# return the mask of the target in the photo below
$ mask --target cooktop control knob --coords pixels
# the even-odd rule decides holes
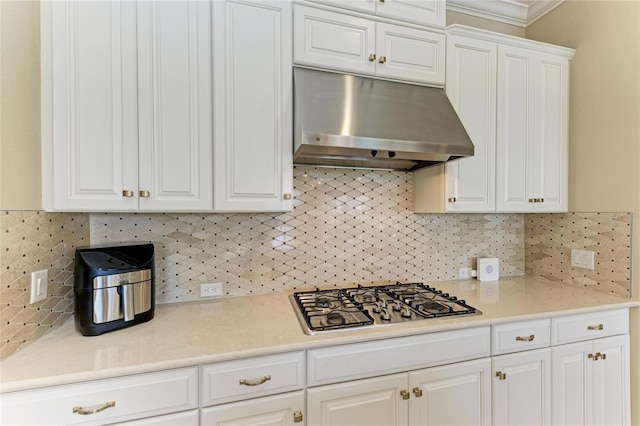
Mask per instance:
[[[392,308],[393,308],[394,311],[401,311],[402,309],[402,303],[398,301],[394,303]]]
[[[381,311],[380,305],[379,302],[376,302],[373,307],[372,309],[374,313],[380,313]]]
[[[401,315],[402,317],[409,318],[411,317],[411,310],[410,312],[409,307],[405,306],[406,307],[402,310]]]
[[[390,320],[391,318],[389,313],[387,309],[382,309],[381,319],[382,318],[384,320]]]

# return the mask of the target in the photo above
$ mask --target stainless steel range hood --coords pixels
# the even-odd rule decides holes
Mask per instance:
[[[294,69],[295,112],[294,121],[294,163],[298,164],[412,170],[475,154],[473,144],[448,99],[443,89],[406,84],[300,68]]]

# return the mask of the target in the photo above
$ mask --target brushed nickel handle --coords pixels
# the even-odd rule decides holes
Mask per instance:
[[[375,61],[376,57],[376,55],[374,54],[370,54],[368,60],[372,62]]]
[[[145,198],[151,197],[150,196],[150,192],[146,190],[140,190],[139,192],[139,196]]]
[[[115,407],[115,401],[109,401],[104,404],[86,407],[79,406],[73,407],[72,412],[76,414],[85,415],[91,415],[105,410],[112,407]]]
[[[303,415],[301,411],[297,411],[293,413],[294,423],[299,423],[303,421]]]
[[[456,197],[449,197],[448,199],[448,203],[449,202],[455,203],[457,201]]]
[[[257,386],[263,384],[268,381],[271,380],[271,375],[266,375],[261,378],[251,379],[243,379],[239,380],[239,384],[241,385],[250,386]]]
[[[402,390],[401,389],[400,394],[403,400],[408,400],[410,398],[410,394],[409,393],[407,390]]]
[[[592,325],[587,327],[588,330],[603,330],[604,327],[603,324],[599,324],[597,325]]]
[[[418,387],[414,387],[412,390],[415,396],[418,397],[422,397],[423,393],[422,389],[421,389]]]
[[[498,380],[506,380],[506,373],[500,372],[502,371],[497,371],[495,375],[500,379]]]
[[[516,337],[516,341],[530,342],[534,340],[535,339],[535,335],[531,334],[533,335],[525,336],[518,336]]]
[[[123,190],[122,192],[122,196],[125,197],[132,197],[134,196],[134,192],[130,190]]]
[[[284,194],[283,196],[284,200],[291,200],[292,198],[292,194]]]
[[[386,61],[386,56],[382,56],[380,57],[378,62],[381,64],[385,63]]]

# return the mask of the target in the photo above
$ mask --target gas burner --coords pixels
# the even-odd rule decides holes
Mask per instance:
[[[387,324],[392,324],[433,318],[463,315],[474,315],[482,313],[453,296],[420,283],[397,284],[374,286],[360,286],[343,289],[319,290],[293,293],[290,297],[305,333],[310,334],[321,332]]]

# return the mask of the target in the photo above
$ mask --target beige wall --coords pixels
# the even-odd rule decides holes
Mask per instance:
[[[633,229],[632,247],[640,247],[640,188],[640,1],[603,0],[597,1],[569,0],[526,29],[527,38],[563,45],[577,49],[571,64],[570,126],[569,207],[571,211],[633,211],[633,219],[636,225]],[[632,362],[632,392],[633,424],[640,425],[640,338],[640,316],[636,309],[632,314]],[[635,249],[632,256],[633,272],[632,292],[634,299],[640,300],[640,250]]]
[[[446,25],[459,24],[482,29],[520,37],[525,37],[525,28],[500,22],[451,11],[447,11],[446,16]]]
[[[41,206],[40,121],[40,40],[39,1],[6,1],[0,0],[0,210],[39,210]]]

